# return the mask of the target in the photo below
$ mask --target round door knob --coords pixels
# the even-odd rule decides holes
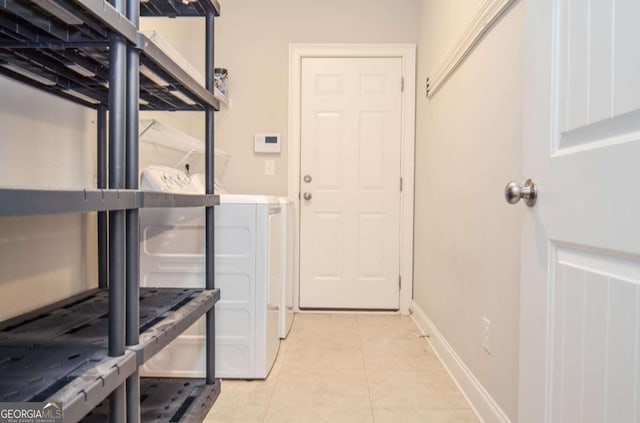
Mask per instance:
[[[306,192],[303,194],[303,198],[308,201],[312,199],[312,194],[310,192]]]
[[[505,199],[510,204],[517,204],[521,199],[525,199],[525,203],[528,207],[532,207],[536,204],[537,196],[537,184],[532,180],[528,178],[523,186],[513,181],[508,183],[505,188]]]

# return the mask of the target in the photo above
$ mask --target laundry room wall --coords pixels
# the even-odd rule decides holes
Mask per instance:
[[[288,93],[288,56],[290,43],[416,43],[418,38],[418,22],[419,0],[398,0],[391,3],[383,0],[331,0],[319,2],[314,0],[221,0],[222,14],[216,21],[216,66],[227,68],[229,73],[230,106],[216,114],[216,144],[233,155],[226,172],[225,183],[230,192],[287,195]],[[188,20],[145,20],[142,25],[146,28],[155,28],[199,69],[203,69],[204,63],[201,44],[203,27]],[[254,132],[280,132],[282,140],[281,153],[277,155],[262,155],[253,153]],[[275,160],[275,176],[264,176],[264,160]],[[193,116],[188,124],[195,128],[201,128],[198,122],[199,117]]]
[[[231,104],[216,115],[216,144],[233,154],[226,180],[229,190],[239,193],[266,193],[285,194],[287,189],[288,47],[290,43],[413,43],[417,42],[419,0],[399,0],[391,6],[384,0],[330,0],[323,2],[308,0],[221,0],[223,15],[216,19],[216,66],[229,68]],[[0,146],[0,187],[81,188],[95,186],[95,112],[0,76],[0,127],[3,131]],[[66,214],[51,216],[0,218],[0,320],[97,285],[95,214]],[[143,18],[142,30],[156,30],[199,70],[204,71],[204,19]],[[253,136],[254,132],[281,132],[283,141],[281,154],[270,158],[276,161],[276,176],[264,177],[264,156],[253,154]],[[204,138],[204,114],[199,112],[163,113],[142,113],[142,118],[156,118],[200,139]],[[154,163],[171,165],[181,158],[180,153],[161,150],[147,144],[141,144],[141,167]]]
[[[227,174],[228,187],[235,192],[275,193],[282,195],[287,194],[288,89],[289,43],[417,43],[419,2],[415,0],[397,0],[391,3],[383,0],[331,0],[319,2],[314,0],[234,0],[223,2],[224,13],[218,24],[217,65],[229,69],[231,106],[228,113],[221,116],[218,128],[218,134],[222,146],[234,155]],[[272,157],[253,154],[253,136],[254,132],[274,132],[282,134],[282,153],[275,157],[276,176],[264,177],[264,160]]]
[[[0,146],[0,187],[67,188],[74,189],[95,187],[96,135],[95,112],[0,76],[0,127],[2,131]],[[0,217],[0,321],[97,285],[97,267],[95,254],[96,232],[95,214],[66,214],[62,215],[23,217]]]
[[[418,68],[417,129],[415,199],[414,315],[423,325],[435,345],[448,344],[455,353],[440,347],[439,352],[457,376],[486,422],[516,420],[517,414],[520,224],[525,205],[509,206],[503,198],[504,185],[511,180],[522,181],[521,163],[523,76],[523,19],[524,1],[516,1],[489,31],[445,84],[428,100],[425,95],[426,79],[466,28],[471,18],[484,2],[479,0],[422,0]],[[483,349],[483,318],[490,320],[490,354]],[[456,364],[454,355],[462,361],[464,369]],[[424,324],[424,316],[431,321],[431,328]],[[464,375],[468,370],[476,380]],[[482,388],[488,393],[483,399]]]

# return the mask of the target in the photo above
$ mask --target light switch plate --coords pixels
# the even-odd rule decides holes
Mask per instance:
[[[264,172],[265,176],[274,176],[275,174],[275,161],[273,160],[265,160],[264,163]]]

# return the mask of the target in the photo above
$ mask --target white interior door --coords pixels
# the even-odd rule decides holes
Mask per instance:
[[[525,175],[538,182],[539,196],[537,204],[529,210],[524,222],[521,297],[521,319],[519,423],[587,423],[592,422],[639,423],[640,417],[640,138],[640,0],[535,0],[526,3],[526,70],[524,163]]]
[[[400,58],[303,58],[302,63],[301,96],[301,157],[300,308],[398,309],[399,304],[399,232],[401,128],[401,86],[402,64]]]

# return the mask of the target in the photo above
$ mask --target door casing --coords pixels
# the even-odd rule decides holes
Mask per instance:
[[[403,181],[403,189],[401,193],[400,216],[400,272],[401,280],[399,310],[400,314],[408,314],[413,292],[413,230],[414,208],[415,118],[415,106],[416,86],[415,82],[416,62],[416,44],[289,44],[289,119],[287,151],[288,155],[288,195],[294,202],[299,217],[300,205],[300,197],[301,103],[301,65],[304,57],[339,58],[382,57],[402,59],[402,72],[404,83],[402,104],[401,176]],[[299,279],[300,245],[299,241],[300,219],[298,218],[295,226],[294,243],[294,273],[297,281],[294,285],[294,304],[296,311],[299,311]]]

